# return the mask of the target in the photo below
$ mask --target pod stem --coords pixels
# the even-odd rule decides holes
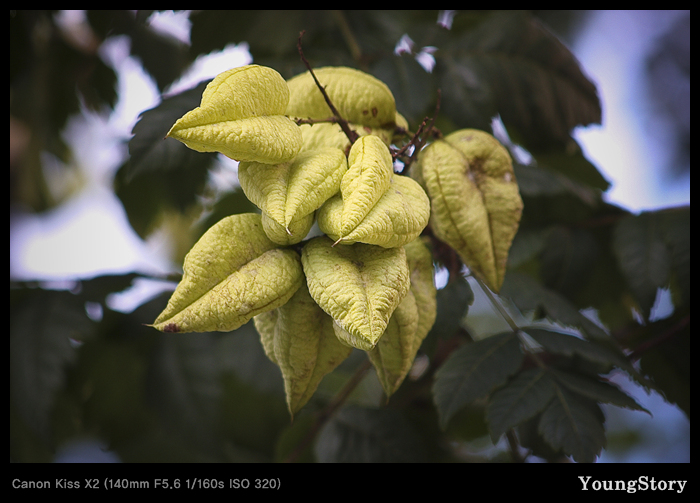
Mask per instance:
[[[326,92],[324,87],[320,83],[314,73],[310,64],[304,55],[301,42],[303,35],[306,32],[302,30],[299,36],[297,46],[301,59],[310,73],[331,111],[336,118],[343,131],[352,144],[359,138],[358,134],[350,128],[348,122],[340,114],[330,99]]]

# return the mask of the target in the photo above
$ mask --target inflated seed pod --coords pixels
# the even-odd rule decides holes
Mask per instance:
[[[321,208],[318,214],[319,228],[338,243],[347,244],[358,242],[377,245],[388,248],[402,246],[416,238],[427,225],[430,213],[430,207],[428,197],[418,183],[408,177],[394,176],[392,158],[388,148],[378,136],[368,135],[360,138],[353,144],[348,157],[348,170],[340,183],[340,193],[327,201]]]
[[[418,237],[429,222],[430,214],[430,203],[427,195],[420,185],[412,179],[404,176],[392,175],[389,187],[364,217],[350,232],[344,233],[342,228],[344,203],[342,196],[337,195],[328,200],[317,213],[319,228],[340,245],[351,245],[356,242],[376,245],[388,248],[406,245]]]
[[[284,229],[288,229],[292,221],[299,221],[316,210],[329,198],[338,192],[342,178],[347,170],[347,161],[343,152],[336,148],[320,148],[299,153],[293,161],[274,165],[268,165],[252,162],[243,162],[239,164],[238,173],[239,182],[249,200],[257,206]]]
[[[393,165],[391,155],[387,147],[379,138],[370,135],[359,138],[353,145],[348,156],[348,170],[342,178],[340,187],[343,203],[343,207],[340,222],[340,235],[344,236],[354,229],[389,188],[391,178],[393,174]]]
[[[338,111],[344,119],[352,123],[378,128],[388,128],[394,126],[396,118],[396,107],[393,95],[386,84],[369,74],[352,68],[344,67],[324,67],[314,69],[314,73]],[[309,72],[305,72],[288,80],[290,92],[290,100],[285,113],[291,117],[325,119],[333,115],[324,98]]]
[[[413,365],[416,355],[424,339],[432,327],[436,318],[436,289],[434,283],[434,270],[431,252],[420,238],[404,246],[409,266],[411,286],[409,292],[393,313],[386,330],[373,350],[368,352],[368,356],[374,367],[387,396],[393,394],[403,381]]]
[[[418,162],[411,171],[411,175],[426,189],[431,202],[431,227],[437,237],[455,249],[466,265],[494,291],[498,293],[503,282],[509,249],[518,228],[523,206],[509,153],[492,135],[479,130],[462,129],[432,143],[421,152]]]
[[[311,297],[305,283],[301,286],[286,304],[274,310],[259,315],[254,318],[254,324],[259,333],[267,356],[280,367],[284,381],[288,409],[292,416],[306,404],[315,392],[323,377],[334,369],[351,354],[352,348],[340,342],[333,331],[333,320],[316,303]]]
[[[281,249],[267,237],[263,229],[260,214],[235,214],[223,219],[209,229],[192,248],[185,258],[183,276],[164,311],[158,316],[153,325],[157,329],[164,332],[189,332],[230,331],[240,327],[254,316],[284,305],[301,285],[304,280],[299,254],[290,249]]]
[[[273,69],[257,65],[248,65],[222,72],[210,82],[204,91],[200,106],[187,113],[174,124],[167,135],[181,141],[190,148],[202,152],[219,152],[237,161],[253,161],[269,164],[275,164],[292,160],[301,148],[302,138],[299,126],[285,115],[289,97],[289,89],[284,79]]]
[[[358,243],[352,246],[333,246],[333,242],[327,237],[323,236],[308,241],[302,250],[302,264],[310,294],[316,302],[334,321],[343,332],[336,331],[336,335],[347,344],[366,351],[373,349],[384,332],[393,312],[407,294],[411,284],[406,252],[403,247],[385,248]]]
[[[393,313],[384,333],[373,349],[368,352],[368,356],[376,371],[380,382],[387,396],[391,396],[399,387],[412,365],[417,349],[415,335],[418,323],[418,311],[415,297],[410,290]]]
[[[263,229],[270,240],[281,246],[287,246],[301,242],[308,234],[315,220],[315,213],[311,213],[307,215],[291,221],[285,228],[275,220],[270,217],[263,210],[262,217],[262,221]]]

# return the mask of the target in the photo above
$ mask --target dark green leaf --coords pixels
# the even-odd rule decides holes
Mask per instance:
[[[383,58],[372,68],[372,74],[388,85],[395,97],[397,110],[407,119],[412,127],[416,129],[424,117],[433,115],[430,105],[434,103],[436,94],[432,76],[424,68],[419,65],[411,55],[402,55],[391,57]]]
[[[426,452],[421,438],[413,426],[398,410],[388,409],[374,409],[354,407],[345,407],[327,423],[316,440],[315,451],[317,459],[321,462],[338,462],[345,463],[362,462],[366,463],[389,462],[426,462]]]
[[[651,415],[649,411],[637,403],[636,400],[621,390],[613,384],[582,374],[576,374],[559,370],[553,369],[551,371],[558,382],[570,390],[589,399],[604,403],[608,403],[616,406],[649,413]]]
[[[10,391],[19,413],[23,419],[35,432],[46,440],[50,438],[50,415],[56,394],[65,384],[67,366],[76,360],[76,350],[72,342],[85,340],[94,330],[94,325],[86,315],[84,301],[67,291],[48,291],[36,289],[32,291],[13,292],[12,299],[17,297],[17,301],[11,301],[10,338]]]
[[[87,301],[103,302],[110,293],[120,292],[130,287],[135,279],[141,275],[134,273],[119,275],[108,275],[98,276],[93,278],[80,281],[80,290],[79,295]]]
[[[488,129],[491,117],[499,113],[509,130],[514,127],[523,137],[527,148],[568,143],[571,131],[575,126],[601,122],[601,109],[595,86],[581,70],[575,57],[561,42],[529,14],[521,12],[497,12],[472,31],[458,37],[440,53],[438,64],[440,85],[444,92],[443,109],[459,127],[473,127]]]
[[[166,425],[173,428],[197,443],[213,442],[214,428],[218,420],[218,405],[221,392],[220,379],[220,368],[217,363],[216,339],[210,334],[191,334],[183,338],[164,335],[149,374],[149,388],[154,391],[149,398],[149,402],[158,412]]]
[[[433,390],[433,397],[438,409],[443,429],[455,413],[468,404],[487,395],[491,391],[506,382],[507,378],[519,369],[524,357],[517,334],[510,332],[495,335],[483,340],[468,344],[455,351],[437,372]]]
[[[547,236],[547,240],[540,257],[541,263],[541,274],[544,286],[551,288],[570,298],[577,292],[584,288],[590,278],[590,272],[594,267],[600,252],[598,243],[591,232],[586,229],[574,228],[562,226],[553,226]]]
[[[544,439],[538,431],[538,427],[541,417],[541,413],[517,426],[516,430],[521,447],[529,449],[533,455],[544,459],[550,462],[561,462],[563,454],[559,451],[555,451]]]
[[[544,287],[530,276],[514,271],[509,271],[506,275],[500,295],[511,299],[520,310],[526,312],[533,311],[537,314],[537,318],[549,318],[565,325],[579,327],[588,335],[594,338],[608,340],[608,336],[603,330],[579,312],[579,310],[560,294]]]
[[[578,462],[593,462],[606,444],[605,433],[603,424],[604,417],[597,403],[583,399],[564,388],[557,387],[555,397],[542,414],[538,426],[538,431],[555,451],[561,451]]]
[[[198,106],[207,82],[202,82],[193,89],[165,99],[157,106],[142,113],[132,131],[134,135],[129,142],[130,158],[117,172],[114,183],[116,193],[124,206],[131,225],[142,238],[147,237],[164,213],[169,210],[184,213],[198,203],[197,197],[203,189],[208,176],[208,169],[216,158],[216,153],[202,153],[191,150],[180,142],[171,138],[163,139],[174,122],[188,111]]]
[[[544,369],[534,368],[519,373],[504,386],[495,391],[490,398],[486,414],[492,440],[495,444],[502,435],[510,429],[533,417],[544,409],[555,394],[554,380],[550,372]]]
[[[537,161],[538,166],[550,169],[554,172],[560,174],[580,186],[605,192],[610,187],[610,183],[590,161],[586,158],[577,142],[572,138],[565,148],[561,148],[539,151],[530,151]]]
[[[659,212],[662,221],[661,232],[664,240],[670,251],[672,263],[671,267],[673,276],[671,283],[672,290],[676,293],[673,300],[677,307],[689,305],[690,301],[690,210],[689,206],[665,209]]]
[[[463,276],[459,276],[448,282],[445,287],[437,291],[436,297],[437,301],[437,313],[435,323],[428,334],[431,339],[437,337],[448,338],[453,336],[457,331],[461,325],[462,319],[467,315],[468,311],[474,300],[474,294],[469,284]]]
[[[516,268],[538,256],[544,248],[549,230],[549,228],[520,228],[515,236],[508,255],[508,268]]]
[[[644,212],[637,216],[629,216],[621,220],[616,226],[613,239],[613,246],[621,268],[645,318],[648,318],[659,288],[667,286],[670,278],[671,264],[671,255],[662,234],[662,222],[658,212]]]
[[[514,171],[518,182],[520,193],[524,196],[534,197],[549,196],[568,194],[574,195],[588,206],[595,206],[598,202],[600,195],[596,190],[572,179],[545,166],[533,165],[526,165],[515,162]]]
[[[577,355],[589,361],[607,366],[616,366],[620,368],[626,369],[630,367],[629,363],[621,352],[614,350],[611,346],[590,342],[572,335],[545,329],[532,327],[523,327],[522,331],[526,333],[549,352],[570,357]]]
[[[246,42],[256,63],[266,64],[265,60],[275,58],[278,71],[286,73],[280,66],[281,60],[288,62],[295,61],[300,73],[303,67],[297,52],[297,42],[300,31],[305,30],[303,41],[304,47],[318,47],[335,54],[347,50],[334,22],[332,13],[327,11],[291,10],[255,10],[251,11],[239,10],[228,10],[220,11],[200,10],[192,13],[190,17],[192,23],[191,36],[191,52],[193,57],[199,55],[222,49],[228,45]],[[316,51],[311,53],[307,50],[307,58],[312,62],[317,55]],[[331,30],[335,36],[330,37]]]
[[[129,142],[129,150],[130,158],[126,165],[125,182],[131,181],[135,176],[146,172],[157,171],[161,172],[163,176],[172,176],[168,171],[176,170],[209,163],[215,154],[196,152],[186,147],[183,143],[171,138],[165,138],[172,125],[186,113],[200,105],[202,94],[209,81],[204,81],[192,89],[164,99],[154,108],[142,112],[132,131],[133,136]]]
[[[690,327],[690,314],[676,316],[650,324],[645,327],[654,337],[650,342],[663,338],[663,343],[654,345],[649,349],[643,352],[640,362],[641,372],[652,378],[668,402],[675,403],[690,418],[690,408],[691,400],[690,390],[691,370]]]
[[[131,54],[141,60],[144,70],[153,77],[158,88],[162,92],[169,85],[179,78],[189,62],[187,56],[188,46],[168,35],[164,35],[155,31],[145,24],[138,24],[131,34]]]

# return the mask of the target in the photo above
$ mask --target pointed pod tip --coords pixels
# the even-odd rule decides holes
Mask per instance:
[[[334,247],[344,239],[344,237],[341,237],[337,239],[331,246],[332,247]]]

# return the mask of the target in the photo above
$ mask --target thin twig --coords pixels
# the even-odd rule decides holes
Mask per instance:
[[[506,434],[506,436],[510,450],[513,461],[517,463],[524,463],[526,458],[520,452],[520,446],[516,435],[514,430],[510,429]]]
[[[312,125],[318,123],[339,123],[338,119],[335,117],[329,117],[324,119],[313,119],[295,118],[294,121],[297,125],[308,124]]]
[[[440,110],[441,100],[441,90],[437,88],[437,93],[436,106],[433,115],[425,132],[425,134],[418,138],[414,145],[414,149],[408,160],[404,165],[404,170],[409,169],[411,164],[416,160],[419,153],[427,141],[432,136],[441,137],[442,133],[434,127],[435,118],[438,116]]]
[[[309,62],[305,57],[303,51],[301,41],[305,31],[301,31],[298,40],[297,48],[301,58],[322,94],[333,115],[337,118],[337,121],[348,138],[352,144],[358,139],[359,135],[349,127],[348,121],[344,119],[333,104],[326,92],[324,87],[320,83],[314,73]]]
[[[690,314],[688,314],[657,337],[640,344],[628,357],[629,360],[633,362],[641,358],[644,352],[654,348],[659,345],[672,338],[690,323]]]

